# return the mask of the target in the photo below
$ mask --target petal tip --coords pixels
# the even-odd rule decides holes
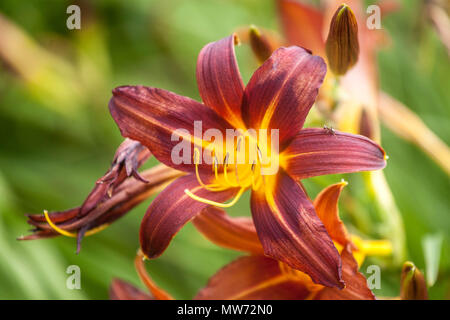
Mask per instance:
[[[348,185],[348,182],[346,180],[342,179],[341,178],[341,182],[339,184],[341,187],[342,188]]]
[[[241,43],[241,41],[238,35],[236,34],[238,33],[234,33],[232,34],[234,43],[235,46],[239,46]]]
[[[358,27],[355,15],[349,6],[342,4],[335,13],[331,21],[328,37],[326,41],[326,53],[331,70],[337,75],[343,75],[351,68],[355,65],[358,60],[359,52],[358,31]]]

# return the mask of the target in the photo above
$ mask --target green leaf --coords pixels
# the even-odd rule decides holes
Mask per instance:
[[[443,238],[442,234],[430,234],[425,236],[422,240],[422,246],[424,254],[426,269],[426,277],[427,283],[430,287],[434,285],[437,279],[439,267]]]

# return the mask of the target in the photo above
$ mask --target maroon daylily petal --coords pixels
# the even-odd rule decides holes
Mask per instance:
[[[109,104],[110,111],[123,136],[136,140],[147,146],[155,157],[166,165],[179,170],[186,171],[194,171],[192,147],[187,158],[191,164],[182,163],[178,164],[173,162],[171,156],[174,147],[182,141],[182,137],[188,142],[194,143],[194,121],[201,121],[201,131],[199,128],[199,143],[196,143],[196,147],[202,147],[201,137],[207,129],[216,129],[224,133],[227,128],[234,128],[211,109],[200,103],[187,97],[180,96],[165,90],[141,86],[122,86],[114,89],[112,98]],[[211,171],[211,166],[203,163],[198,167]],[[185,130],[174,137],[172,142],[172,134],[177,130]]]
[[[320,11],[313,7],[302,3],[297,0],[278,0],[277,3],[284,32],[290,44],[301,46],[310,49],[313,53],[324,56],[325,46],[322,32],[323,24],[323,15]]]
[[[265,61],[261,67],[256,70],[245,89],[242,108],[242,116],[248,127],[254,129],[279,129],[279,141],[282,148],[302,127],[306,117],[317,96],[319,88],[326,74],[326,65],[322,58],[310,54],[300,47],[293,46],[286,48],[278,48],[269,59]]]
[[[237,189],[230,189],[219,192],[214,192],[208,191],[202,188],[194,175],[188,175],[179,178],[167,187],[157,196],[148,209],[142,221],[140,229],[140,240],[143,253],[150,259],[160,256],[167,247],[172,239],[183,226],[209,205],[205,203],[197,201],[188,196],[184,191],[186,189],[190,190],[193,194],[206,199],[218,202],[223,202],[229,199],[236,193]]]
[[[265,254],[309,275],[315,283],[321,284],[326,286],[343,288],[344,284],[341,278],[341,262],[339,254],[320,219],[318,218],[311,202],[299,184],[287,175],[284,171],[280,171],[277,178],[266,176],[266,191],[252,192],[251,207],[253,217],[257,232],[263,246]]]
[[[324,288],[313,298],[317,300],[374,300],[375,297],[367,285],[367,280],[358,270],[358,265],[354,258],[349,244],[343,250],[341,255],[342,263],[342,270],[343,278],[346,284],[345,288],[341,290],[334,288]]]
[[[278,261],[262,256],[250,256],[239,258],[218,271],[209,281],[206,287],[201,290],[195,298],[200,300],[215,299],[239,300],[243,299],[252,300],[268,299],[295,300],[305,299],[310,293],[306,286],[300,281],[297,281],[281,271]]]
[[[193,221],[193,223],[198,230],[213,243],[223,247],[241,251],[249,252],[255,254],[263,254],[263,249],[259,240],[252,218],[248,217],[229,217],[224,210],[216,207],[208,207],[201,212]]]
[[[298,134],[287,148],[283,151],[281,162],[284,169],[293,177],[297,179],[302,179],[310,177],[329,174],[346,173],[375,170],[384,168],[386,164],[384,150],[376,143],[364,136],[340,132],[335,130],[331,131],[324,129],[313,128],[301,130]]]
[[[239,41],[236,35],[234,34],[221,40],[210,43],[203,48],[198,56],[197,67],[197,79],[200,95],[205,105],[209,106],[225,119],[238,128],[242,128],[241,111],[242,98],[244,91],[244,85],[238,67],[234,49],[235,44]]]
[[[339,197],[343,188],[348,183],[344,182],[334,184],[322,190],[316,197],[314,201],[314,207],[319,218],[323,223],[330,237],[336,242],[344,246],[351,242],[351,241],[344,224],[339,216],[338,203]]]
[[[145,293],[139,289],[132,285],[120,279],[113,279],[109,292],[109,296],[111,300],[154,300],[149,294]]]

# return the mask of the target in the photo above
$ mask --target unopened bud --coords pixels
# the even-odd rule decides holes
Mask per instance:
[[[262,33],[257,27],[252,25],[249,29],[249,37],[250,45],[257,59],[262,63],[270,57],[273,51],[273,47],[270,42],[267,36]]]
[[[359,127],[359,134],[367,137],[371,139],[374,139],[373,135],[374,135],[373,123],[368,112],[367,112],[364,107],[361,112]]]
[[[349,69],[355,65],[358,59],[359,52],[358,31],[358,25],[354,13],[347,5],[343,4],[336,11],[332,19],[328,36],[326,43],[326,53],[330,68],[337,75],[344,75]]]
[[[401,280],[401,291],[400,295],[402,300],[428,300],[428,293],[426,283],[423,275],[417,267],[411,262],[405,262],[402,269]]]

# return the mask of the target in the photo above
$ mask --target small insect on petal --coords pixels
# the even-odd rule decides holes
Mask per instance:
[[[326,125],[324,125],[323,129],[328,133],[332,135],[336,135],[336,133],[334,129],[333,128]]]
[[[344,75],[349,69],[355,65],[358,59],[359,52],[358,31],[358,25],[354,13],[347,5],[343,4],[336,11],[332,19],[328,36],[326,43],[326,52],[329,65],[332,71],[337,75]]]
[[[423,274],[420,271],[412,262],[405,262],[402,269],[401,278],[401,300],[428,300],[428,293],[427,288]]]

